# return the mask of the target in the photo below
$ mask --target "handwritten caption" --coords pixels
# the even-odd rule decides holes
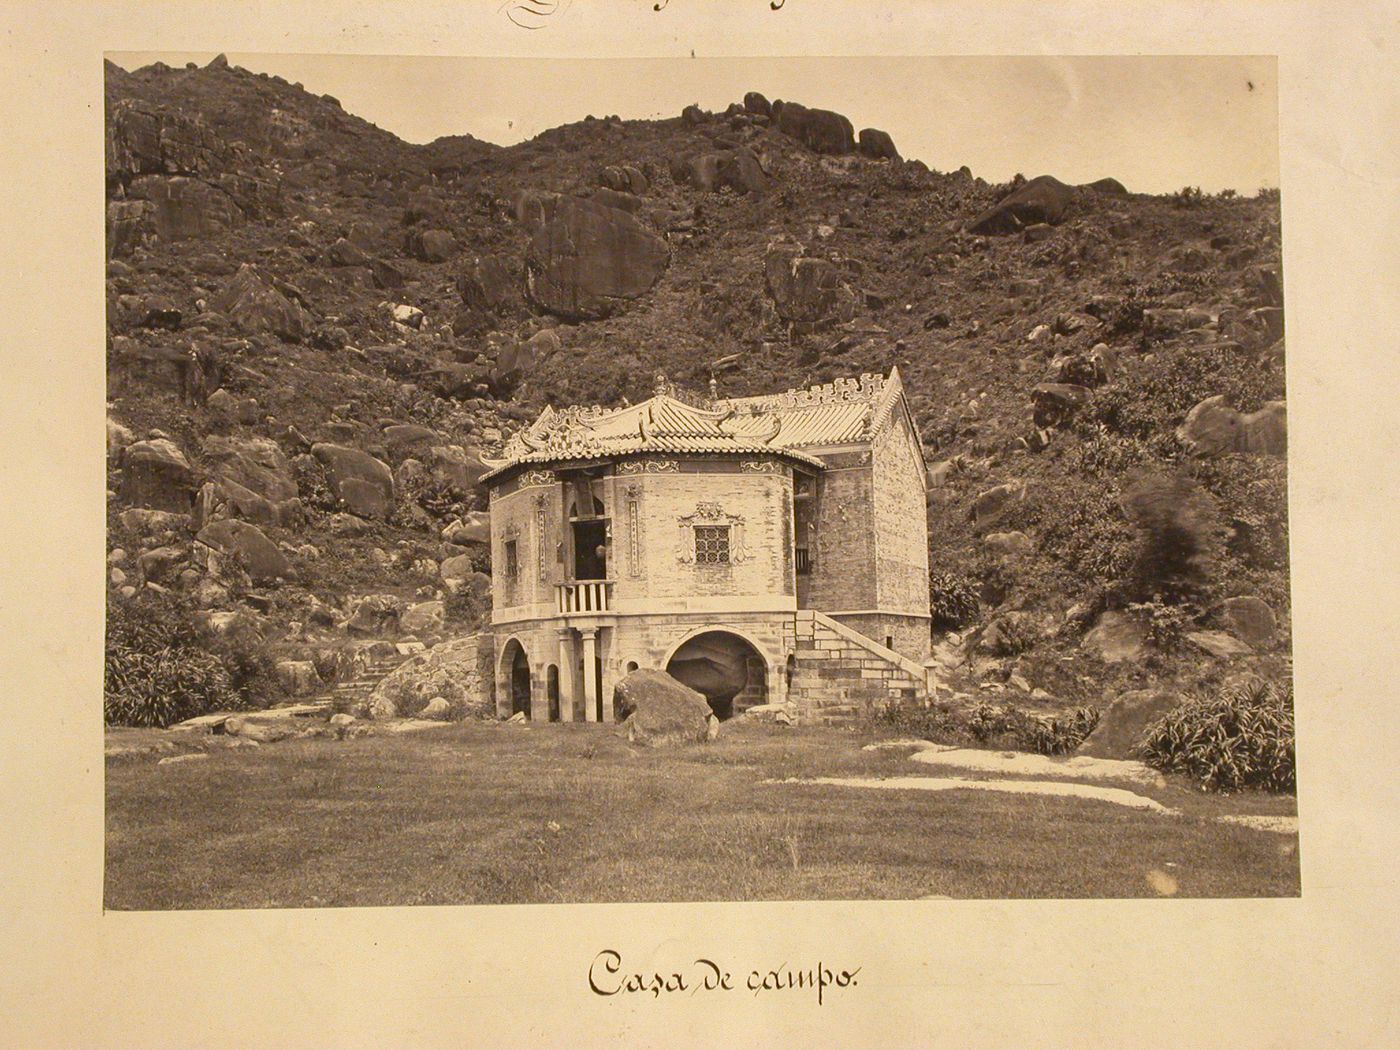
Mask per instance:
[[[569,6],[570,0],[503,0],[498,9],[506,18],[519,28],[530,30],[537,30],[543,28],[553,16],[561,13]],[[653,0],[651,7],[654,12],[661,12],[669,6],[670,0]],[[786,0],[769,0],[768,6],[771,11],[778,11],[784,8]]]
[[[804,991],[815,994],[817,1004],[822,1006],[831,990],[857,987],[861,968],[837,969],[820,963],[808,969],[792,968],[786,962],[774,968],[731,971],[717,962],[704,958],[697,959],[689,965],[670,972],[630,970],[624,966],[622,954],[612,949],[604,949],[595,956],[588,970],[588,985],[595,995],[609,997],[621,994],[648,994],[658,1000],[664,995],[747,991],[756,996],[773,992]]]

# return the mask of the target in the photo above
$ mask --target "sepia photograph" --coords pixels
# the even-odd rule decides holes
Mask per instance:
[[[1271,56],[552,59],[110,51],[104,64],[106,479],[103,907],[113,911],[479,904],[1295,897],[1302,895],[1295,755],[1278,69]],[[547,19],[554,4],[516,4],[521,19]]]

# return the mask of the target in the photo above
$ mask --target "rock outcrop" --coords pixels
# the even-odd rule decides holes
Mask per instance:
[[[324,466],[333,492],[350,512],[364,518],[386,520],[392,509],[395,496],[395,488],[392,473],[388,465],[361,450],[327,443],[313,445],[311,452]]]
[[[270,279],[264,276],[254,264],[244,263],[226,287],[210,300],[210,308],[226,316],[241,330],[250,334],[269,333],[294,342],[300,341],[312,329],[312,319],[300,303],[291,299]]]
[[[1038,223],[1057,225],[1065,219],[1073,199],[1073,189],[1051,176],[1045,175],[1030,180],[972,220],[968,227],[971,232],[983,234],[1006,234],[1018,232],[1025,227]]]
[[[521,220],[532,236],[526,256],[526,293],[541,308],[569,320],[601,319],[652,289],[671,259],[666,242],[629,213],[591,200],[554,194],[531,195],[521,203]]]

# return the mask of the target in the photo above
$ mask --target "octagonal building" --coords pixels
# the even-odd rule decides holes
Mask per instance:
[[[687,397],[659,376],[653,398],[620,408],[549,408],[512,439],[484,477],[490,497],[496,697],[501,716],[522,712],[531,720],[614,720],[614,683],[636,667],[663,669],[704,694],[721,719],[759,704],[783,704],[796,721],[827,722],[854,718],[877,706],[910,701],[924,694],[930,641],[925,464],[897,371],[776,394],[724,399]]]

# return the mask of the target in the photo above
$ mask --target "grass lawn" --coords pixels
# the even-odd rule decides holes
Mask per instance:
[[[114,758],[107,763],[106,907],[132,909],[560,902],[822,899],[1141,897],[1169,891],[1188,897],[1288,896],[1300,893],[1297,837],[1218,823],[1212,818],[1231,813],[1292,814],[1294,799],[1254,795],[1219,798],[1174,783],[1161,790],[1122,785],[1182,811],[1182,816],[1164,816],[1097,801],[959,791],[934,793],[764,782],[788,777],[930,775],[900,751],[861,752],[868,738],[849,731],[730,725],[714,744],[661,752],[632,749],[610,728],[571,724],[521,727],[490,723],[346,740],[298,739],[254,749],[213,750],[208,759],[160,766],[151,755]]]

